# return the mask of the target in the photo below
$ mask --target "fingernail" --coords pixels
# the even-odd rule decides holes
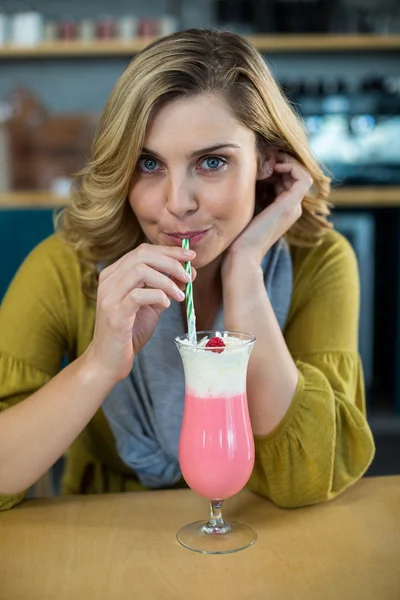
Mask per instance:
[[[184,273],[184,277],[186,281],[190,281],[191,279],[191,278],[190,274],[186,271]]]
[[[186,299],[185,298],[185,295],[183,291],[179,290],[178,291],[178,297],[182,300]]]
[[[191,257],[195,256],[195,252],[192,250],[184,250],[183,252],[184,256]]]

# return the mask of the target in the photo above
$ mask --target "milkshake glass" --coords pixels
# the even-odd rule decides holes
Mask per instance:
[[[249,526],[233,521],[228,523],[222,518],[221,507],[223,501],[239,492],[246,484],[252,472],[254,464],[254,441],[248,411],[246,389],[246,377],[248,361],[255,339],[251,334],[225,331],[197,331],[197,345],[190,344],[187,335],[175,338],[183,364],[185,376],[185,405],[179,447],[179,461],[183,477],[190,488],[210,502],[210,516],[208,520],[195,522],[185,526],[177,534],[178,541],[187,548],[204,553],[228,553],[243,549],[256,542],[256,534]],[[208,340],[220,338],[221,346],[207,347]]]

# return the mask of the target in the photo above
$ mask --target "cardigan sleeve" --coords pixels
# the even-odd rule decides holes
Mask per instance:
[[[4,298],[0,308],[0,413],[27,398],[49,381],[59,371],[64,352],[72,352],[73,344],[74,313],[69,302],[72,293],[68,286],[77,276],[77,266],[70,249],[54,236],[38,245],[23,263],[13,280]],[[0,510],[4,510],[18,503],[24,497],[24,493],[13,496],[0,495]],[[70,278],[64,276],[66,272]]]
[[[358,352],[358,326],[359,294],[358,271],[355,256],[348,242],[338,234],[327,235],[327,239],[320,247],[308,251],[302,248],[295,256],[295,272],[292,304],[285,332],[285,339],[299,373],[297,388],[288,411],[277,427],[267,435],[255,438],[256,454],[255,466],[247,487],[269,498],[276,504],[283,507],[294,507],[316,503],[333,498],[363,475],[374,457],[374,441],[366,418],[364,385],[361,361]]]

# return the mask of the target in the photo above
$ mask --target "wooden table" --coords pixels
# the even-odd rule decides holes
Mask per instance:
[[[170,600],[214,600],[400,600],[400,477],[364,478],[334,501],[312,507],[293,510],[280,510],[262,498],[247,491],[226,502],[225,514],[248,522],[258,531],[258,540],[253,547],[231,555],[203,555],[183,549],[175,540],[176,529],[188,522],[205,516],[208,504],[189,490],[31,500],[0,515],[0,600],[7,600]]]

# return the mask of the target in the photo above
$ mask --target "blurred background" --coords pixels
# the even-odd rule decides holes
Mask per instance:
[[[288,97],[305,120],[312,149],[334,175],[333,221],[354,247],[359,263],[361,282],[360,348],[365,372],[369,419],[377,442],[377,456],[368,474],[400,473],[400,85],[400,0],[201,0],[112,0],[39,0],[27,3],[16,0],[0,0],[0,250],[2,257],[0,272],[0,300],[20,263],[35,244],[51,233],[53,208],[67,203],[72,175],[86,163],[99,114],[114,83],[133,56],[157,36],[192,27],[216,26],[246,35],[263,54]]]

